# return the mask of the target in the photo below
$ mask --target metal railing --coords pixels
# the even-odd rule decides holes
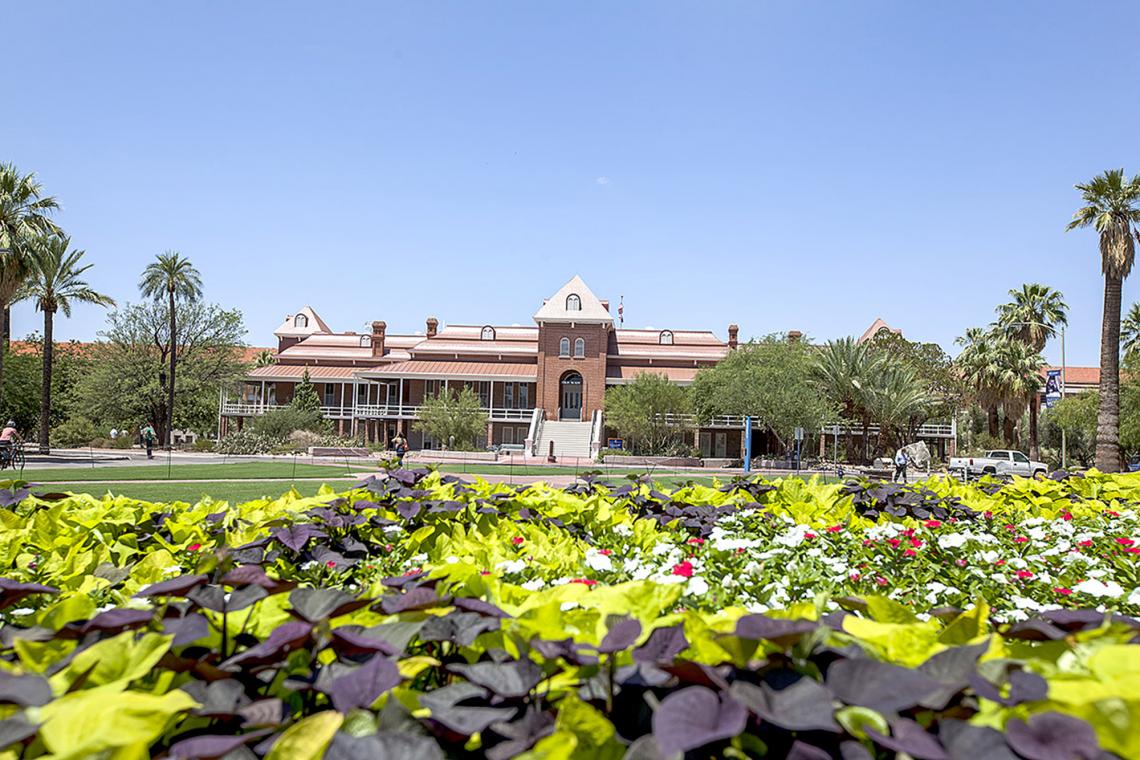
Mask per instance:
[[[421,406],[406,404],[365,404],[360,403],[343,405],[321,405],[321,413],[325,418],[338,419],[366,418],[371,419],[414,419],[418,417]],[[220,412],[224,416],[258,416],[277,409],[284,408],[287,404],[240,401],[222,400]],[[530,422],[536,410],[529,408],[483,408],[491,422]]]
[[[928,423],[918,426],[915,432],[916,437],[935,438],[953,438],[955,434],[954,426],[949,423]],[[828,436],[841,435],[854,435],[861,436],[863,432],[863,425],[847,425],[833,424],[824,427],[821,432]],[[868,435],[880,435],[880,426],[876,424],[870,424],[867,429]]]
[[[742,429],[744,425],[744,415],[717,415],[704,422],[692,414],[665,414],[660,416],[664,418],[666,424],[695,428],[717,428]],[[927,423],[919,426],[916,431],[916,437],[935,438],[952,438],[956,435],[953,423]],[[827,435],[862,435],[862,425],[842,425],[834,423],[822,428],[821,432]],[[873,424],[868,427],[868,435],[878,435],[880,431],[879,425]],[[764,424],[754,417],[751,425],[755,429],[762,429]]]

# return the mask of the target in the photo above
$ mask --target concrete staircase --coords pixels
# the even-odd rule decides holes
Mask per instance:
[[[590,459],[591,422],[545,420],[542,424],[538,445],[535,453],[537,457],[545,458],[550,450],[550,442],[554,441],[554,451],[556,458],[560,459],[572,457]]]

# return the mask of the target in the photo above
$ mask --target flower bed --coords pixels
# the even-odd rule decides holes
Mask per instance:
[[[914,757],[1053,757],[1140,756],[1140,625],[1139,476],[1114,476],[971,484],[935,480],[913,487],[865,483],[833,485],[789,479],[657,491],[647,483],[581,484],[564,490],[471,483],[437,473],[399,471],[346,492],[228,505],[208,500],[192,506],[0,490],[0,542],[0,757],[135,758],[156,754],[186,758],[542,757],[676,757],[683,753],[852,758],[905,752]]]

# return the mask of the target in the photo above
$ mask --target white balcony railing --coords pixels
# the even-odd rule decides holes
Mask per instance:
[[[420,406],[405,404],[358,404],[354,405],[330,405],[321,407],[322,416],[328,419],[350,419],[354,417],[368,419],[414,419],[418,417]],[[233,401],[225,398],[221,405],[221,415],[226,416],[258,416],[286,405],[276,403],[262,403],[255,401]],[[535,409],[496,408],[483,408],[489,419],[494,422],[531,422]]]
[[[259,416],[271,411],[283,408],[288,405],[275,403],[262,403],[254,401],[237,401],[223,400],[220,413],[224,416]],[[323,405],[320,407],[322,416],[328,419],[352,419],[354,407],[350,405]]]

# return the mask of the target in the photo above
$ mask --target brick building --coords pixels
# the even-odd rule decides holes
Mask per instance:
[[[287,317],[275,332],[278,342],[274,364],[251,370],[235,395],[223,397],[220,410],[220,434],[241,426],[245,420],[291,401],[295,386],[307,370],[322,400],[323,413],[341,433],[384,444],[401,431],[415,448],[435,448],[441,445],[413,428],[419,407],[427,397],[462,384],[478,392],[488,416],[487,444],[538,454],[548,453],[551,442],[558,456],[592,456],[606,441],[602,409],[605,390],[652,371],[680,385],[690,384],[700,368],[715,365],[737,344],[737,327],[730,324],[726,342],[708,331],[678,329],[641,330],[616,327],[609,303],[598,298],[577,275],[543,303],[533,316],[534,326],[441,325],[435,317],[427,317],[423,334],[391,334],[383,321],[372,322],[369,333],[333,332],[309,306]],[[724,418],[698,430],[694,442],[706,457],[740,457],[741,419]]]

